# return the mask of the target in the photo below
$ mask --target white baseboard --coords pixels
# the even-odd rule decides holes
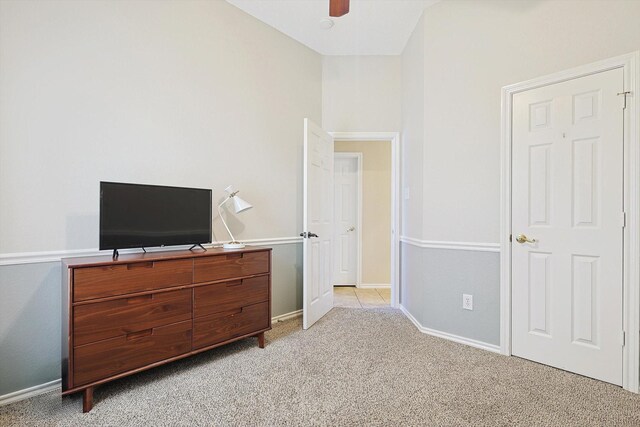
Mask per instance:
[[[371,288],[391,288],[391,285],[387,283],[388,284],[384,284],[366,283],[362,283],[357,287],[360,288],[364,288],[362,289]]]
[[[278,316],[272,317],[272,323],[279,322],[291,319],[302,316],[304,310],[300,309],[295,311],[283,314]]]
[[[62,380],[58,379],[53,381],[21,390],[10,393],[0,396],[0,406],[6,405],[12,403],[23,400],[58,389],[60,389]]]
[[[415,318],[403,305],[399,305],[399,307],[410,321],[417,327],[420,332],[430,335],[449,340],[458,343],[496,353],[500,353],[500,346],[479,341],[432,329],[422,326]]]

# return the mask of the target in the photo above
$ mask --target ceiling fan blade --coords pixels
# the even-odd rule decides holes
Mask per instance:
[[[329,15],[332,17],[339,17],[344,15],[349,12],[349,0],[330,0]]]

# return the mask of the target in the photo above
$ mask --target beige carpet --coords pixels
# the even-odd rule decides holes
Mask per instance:
[[[91,413],[82,414],[79,395],[62,399],[54,392],[0,408],[0,426],[27,425],[58,426],[66,425],[149,426],[236,425],[240,426],[357,425],[433,425],[618,426],[640,426],[640,397],[614,386],[513,357],[505,357],[422,334],[396,309],[369,310],[336,308],[310,330],[302,332],[299,319],[276,324],[267,337],[267,349],[259,350],[254,339],[245,340],[204,354],[102,386],[95,391],[95,406]]]

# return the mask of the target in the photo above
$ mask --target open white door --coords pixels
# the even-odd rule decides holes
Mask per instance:
[[[303,224],[304,229],[302,234],[303,240],[303,328],[307,329],[328,312],[333,306],[332,267],[333,207],[333,181],[334,167],[333,160],[334,142],[333,137],[305,117],[304,122],[304,179]]]

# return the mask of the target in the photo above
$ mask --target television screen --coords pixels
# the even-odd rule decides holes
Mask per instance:
[[[212,191],[208,189],[187,188],[110,182],[100,182],[100,227],[99,246],[101,250],[129,248],[210,243],[212,232]]]

